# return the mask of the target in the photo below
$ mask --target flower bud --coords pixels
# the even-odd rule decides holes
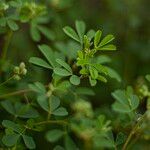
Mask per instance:
[[[14,80],[20,81],[19,80],[22,78],[18,75],[14,75]]]
[[[27,69],[23,69],[22,71],[22,75],[26,75],[27,73]]]
[[[50,97],[52,94],[53,93],[49,90],[46,94],[47,97]]]
[[[20,69],[24,69],[25,67],[25,63],[23,62],[21,62],[19,66]]]
[[[14,66],[14,71],[13,69],[14,74],[19,74],[20,69],[18,69],[20,68],[16,66],[15,68]]]

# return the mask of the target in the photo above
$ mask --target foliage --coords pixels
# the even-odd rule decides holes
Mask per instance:
[[[82,4],[82,2],[76,2],[73,0],[60,1],[62,0],[35,1],[25,0],[0,0],[0,33],[3,42],[0,46],[0,114],[1,125],[0,128],[0,149],[10,149],[14,150],[33,149],[42,149],[45,144],[45,149],[64,150],[75,150],[79,149],[83,150],[116,149],[137,149],[136,144],[142,149],[147,149],[149,146],[150,134],[150,93],[149,88],[150,76],[146,70],[144,77],[140,77],[131,82],[127,80],[128,67],[133,64],[128,65],[131,60],[122,59],[122,55],[116,56],[120,53],[125,56],[127,52],[118,52],[114,43],[115,36],[111,34],[105,34],[110,30],[105,30],[106,26],[104,26],[104,31],[98,28],[98,30],[89,29],[90,21],[84,17],[87,23],[80,19],[78,10],[73,8],[78,4]],[[65,26],[67,21],[72,22],[72,16],[75,21],[75,27]],[[121,71],[121,62],[124,60],[128,63],[125,67],[125,72]],[[112,5],[112,1],[106,0],[107,6]],[[118,11],[116,3],[113,12]],[[62,11],[70,11],[69,14],[63,14]],[[22,41],[19,34],[20,32],[24,36]],[[117,27],[115,32],[122,32]],[[18,63],[20,65],[13,65]]]

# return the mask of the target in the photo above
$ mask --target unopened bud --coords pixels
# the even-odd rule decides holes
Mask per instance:
[[[19,74],[19,69],[20,71],[19,67],[16,66],[16,68],[15,66],[13,71],[15,74]]]
[[[22,75],[26,75],[27,73],[27,69],[23,69],[22,71]]]
[[[52,94],[51,90],[50,92],[49,90],[46,94],[47,97],[50,97]]]
[[[25,67],[25,63],[23,62],[21,62],[19,66],[21,68],[19,69],[24,69]]]
[[[18,75],[14,75],[14,80],[20,81],[19,80],[22,78]]]

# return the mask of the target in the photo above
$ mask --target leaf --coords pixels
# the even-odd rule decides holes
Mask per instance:
[[[41,36],[36,26],[32,26],[31,24],[30,32],[32,39],[37,42],[40,41],[41,37]]]
[[[1,17],[0,20],[0,26],[5,27],[7,22],[7,19],[5,17]]]
[[[52,95],[50,98],[50,109],[52,113],[56,108],[58,108],[60,104],[60,101],[58,97]]]
[[[45,92],[46,94],[46,89],[44,85],[43,84],[39,82],[35,82],[34,84],[29,84],[29,88],[38,93],[44,94]]]
[[[69,135],[68,134],[65,138],[65,150],[77,150],[78,149],[76,145]]]
[[[116,50],[116,46],[112,44],[108,44],[108,45],[102,47],[98,47],[97,50],[102,50],[107,51],[111,50],[110,51]]]
[[[36,57],[31,57],[29,60],[29,62],[35,65],[46,68],[51,69],[53,68],[47,63],[47,62],[40,58]]]
[[[84,47],[88,49],[90,48],[90,42],[87,36],[85,34],[84,37]]]
[[[107,79],[103,76],[100,75],[96,78],[99,80],[105,83],[107,82]]]
[[[15,111],[13,106],[11,102],[7,100],[8,101],[2,101],[1,104],[4,109],[8,112],[13,115],[15,115]]]
[[[82,21],[78,21],[78,19],[75,23],[77,32],[79,36],[81,43],[83,43],[83,38],[85,31],[86,27],[84,22]]]
[[[150,82],[150,75],[146,75],[146,79]]]
[[[92,64],[95,69],[100,73],[104,73],[106,76],[108,73],[107,68],[103,65],[99,64]]]
[[[90,74],[92,79],[97,79],[98,75],[98,71],[93,67],[89,67]]]
[[[71,73],[65,69],[56,67],[55,69],[54,67],[54,73],[61,76],[69,76],[73,73]]]
[[[109,67],[107,67],[105,66],[107,70],[108,76],[115,79],[119,82],[121,82],[121,78],[119,74],[113,69]]]
[[[90,84],[91,86],[95,86],[97,83],[97,81],[96,80],[91,78],[90,76],[89,78]]]
[[[94,91],[92,89],[84,87],[78,87],[76,91],[77,94],[83,95],[87,95],[91,96],[95,95]]]
[[[67,26],[63,28],[63,30],[65,33],[66,34],[70,37],[78,42],[80,42],[80,40],[77,34],[71,27]]]
[[[97,57],[96,62],[96,63],[101,64],[103,64],[111,62],[111,61],[110,57],[109,57],[105,55],[101,55]]]
[[[116,38],[114,36],[109,34],[108,36],[107,34],[106,38],[105,36],[98,46],[99,47],[101,47],[107,44]]]
[[[3,126],[7,128],[12,129],[12,130],[17,132],[20,133],[21,133],[23,129],[22,130],[21,126],[11,121],[7,120],[3,120],[2,123]]]
[[[56,62],[60,65],[62,66],[68,71],[72,74],[72,70],[70,66],[64,61],[60,59],[56,59]]]
[[[27,148],[31,149],[35,149],[36,147],[35,143],[32,137],[26,135],[22,135],[24,142]]]
[[[116,101],[112,106],[114,110],[122,113],[128,113],[133,111],[137,108],[139,104],[139,100],[137,96],[133,94],[130,94],[125,91],[121,90],[116,90],[116,91],[112,93],[113,98],[117,100]]]
[[[38,47],[41,52],[45,57],[49,63],[50,63],[53,68],[56,67],[55,57],[53,52],[51,48],[48,46],[44,44],[43,45],[39,45]]]
[[[17,142],[19,139],[20,135],[15,133],[11,133],[13,134],[4,135],[2,139],[3,144],[9,147],[14,146]]]
[[[58,145],[52,150],[66,150],[64,148]]]
[[[87,35],[87,36],[90,40],[94,37],[95,33],[96,32],[92,29],[88,31],[86,35]]]
[[[60,107],[59,108],[53,111],[52,114],[58,116],[64,116],[68,115],[68,113],[66,109],[67,108]]]
[[[7,19],[7,23],[11,30],[12,29],[14,31],[18,30],[19,28],[19,27],[15,22],[15,21],[9,19],[8,21]]]
[[[43,26],[39,26],[38,24],[38,28],[43,35],[46,35],[44,36],[50,40],[54,40],[55,39],[55,35],[54,32],[53,32],[48,28]]]
[[[79,85],[80,83],[80,77],[76,76],[77,75],[72,75],[69,80],[70,80],[70,82],[74,85]]]
[[[46,134],[46,139],[50,142],[56,142],[57,141],[63,136],[64,132],[63,131],[58,129],[53,129],[55,130],[48,131]]]
[[[127,137],[126,136],[126,135],[121,132],[120,131],[117,135],[116,140],[116,144],[117,146],[123,144],[125,141]]]
[[[28,104],[26,105],[19,102],[15,103],[15,105],[16,117],[25,118],[36,118],[40,115],[39,114],[36,110],[37,109],[31,108],[33,107],[29,105],[31,104]]]
[[[48,100],[46,96],[44,95],[40,95],[39,97],[38,95],[37,101],[38,103],[41,107],[42,108],[46,111],[49,112],[49,108],[50,110]]]
[[[95,34],[94,41],[94,47],[97,47],[100,41],[101,35],[102,35],[102,31],[98,30]]]

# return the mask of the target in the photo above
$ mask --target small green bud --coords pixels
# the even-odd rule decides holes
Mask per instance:
[[[14,75],[14,80],[18,80],[17,81],[21,80],[21,77],[18,75]]]
[[[19,66],[20,69],[24,69],[25,67],[25,63],[23,62],[21,62]]]
[[[14,71],[13,69],[14,74],[19,74],[20,69],[18,69],[20,68],[16,66],[15,68],[14,66]]]
[[[50,97],[52,95],[52,91],[49,90],[46,94],[47,97]]]
[[[72,107],[75,112],[77,116],[81,115],[89,117],[92,117],[93,116],[93,112],[91,103],[84,100],[78,100],[80,101],[76,101],[72,106]]]
[[[27,73],[27,69],[23,69],[22,71],[22,75],[26,75]]]

